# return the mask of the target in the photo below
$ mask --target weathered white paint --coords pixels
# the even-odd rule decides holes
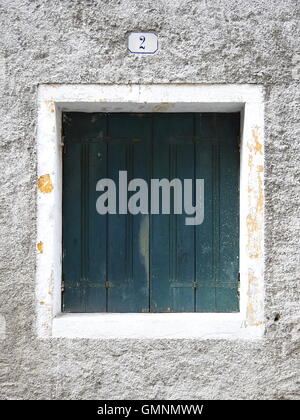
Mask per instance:
[[[37,252],[37,276],[36,294],[37,316],[37,333],[39,337],[63,336],[67,337],[118,338],[156,338],[160,337],[177,338],[224,338],[228,339],[261,337],[263,333],[263,275],[264,271],[263,238],[263,162],[264,153],[263,145],[264,111],[262,87],[251,85],[182,85],[163,84],[159,85],[39,85],[38,97],[38,176],[50,174],[54,188],[52,192],[45,193],[38,190],[38,210],[37,243],[43,242],[43,252]],[[62,110],[93,112],[225,112],[242,111],[241,144],[240,228],[240,270],[241,274],[240,301],[240,312],[236,314],[72,314],[60,314],[61,302],[61,232],[62,220],[61,203],[62,199],[61,174],[61,114]]]
[[[114,314],[102,313],[100,314],[65,314],[55,317],[53,321],[53,337],[82,338],[99,338],[103,339],[122,338],[156,339],[166,338],[187,339],[255,339],[261,337],[263,331],[263,327],[257,328],[250,327],[244,328],[241,315],[237,313],[213,313],[209,314],[187,313],[160,313],[156,314],[152,313],[116,313]]]

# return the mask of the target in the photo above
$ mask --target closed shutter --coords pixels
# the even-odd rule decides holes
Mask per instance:
[[[63,120],[64,151],[63,158],[63,311],[70,312],[231,312],[238,310],[239,200],[239,152],[238,147],[239,125],[239,114],[191,113],[136,114],[64,113]],[[185,224],[186,214],[174,214],[171,207],[171,214],[119,214],[99,215],[96,210],[96,201],[100,194],[95,187],[100,178],[111,178],[118,187],[119,171],[127,171],[129,180],[135,178],[145,179],[149,186],[149,210],[150,206],[150,180],[154,178],[178,179],[204,179],[204,221],[201,225],[189,226]],[[117,192],[117,214],[119,205]]]

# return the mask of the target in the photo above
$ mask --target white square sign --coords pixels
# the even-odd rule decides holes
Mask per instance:
[[[128,37],[128,50],[133,53],[140,54],[154,54],[158,49],[158,37],[156,33],[146,32],[138,32],[136,33],[130,33]]]

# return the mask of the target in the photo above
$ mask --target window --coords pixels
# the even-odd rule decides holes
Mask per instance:
[[[37,233],[36,244],[37,250],[36,273],[36,333],[39,338],[56,337],[103,339],[154,339],[158,338],[179,339],[255,339],[263,337],[264,327],[264,120],[264,88],[258,85],[222,84],[205,85],[197,84],[155,84],[147,85],[73,84],[47,85],[43,84],[38,87],[37,158]],[[62,244],[63,200],[63,159],[66,155],[62,151],[62,114],[67,113],[107,113],[112,114],[120,113],[153,114],[168,112],[217,115],[239,113],[241,121],[239,203],[239,257],[240,287],[238,312],[197,312],[149,313],[135,312],[127,313],[97,312],[62,312],[62,278],[63,248]],[[67,286],[63,294],[65,299],[67,291]],[[97,191],[97,200],[102,192]]]
[[[64,112],[63,117],[64,149],[63,160],[63,312],[235,312],[239,310],[238,286],[239,258],[239,150],[240,113],[96,113]],[[189,225],[185,223],[187,213],[174,214],[174,188],[170,189],[170,214],[155,214],[151,212],[151,183],[153,179],[180,180],[182,186],[187,178],[193,180],[193,201],[195,205],[195,187],[197,179],[204,179],[204,219],[201,224]],[[112,179],[120,189],[119,181],[120,171],[126,171],[129,180],[142,179],[148,184],[148,212],[133,214],[119,214],[119,195],[116,191],[116,214],[98,214],[95,204],[102,193],[95,188],[100,179]],[[128,200],[135,192],[128,191]]]

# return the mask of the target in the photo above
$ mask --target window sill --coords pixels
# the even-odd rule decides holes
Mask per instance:
[[[53,319],[52,330],[52,337],[77,338],[100,339],[198,339],[202,340],[211,339],[257,339],[262,338],[264,329],[262,325],[249,327],[245,328],[240,313],[159,313],[155,314],[131,313],[113,313],[109,314],[105,313],[77,314],[60,314]]]

